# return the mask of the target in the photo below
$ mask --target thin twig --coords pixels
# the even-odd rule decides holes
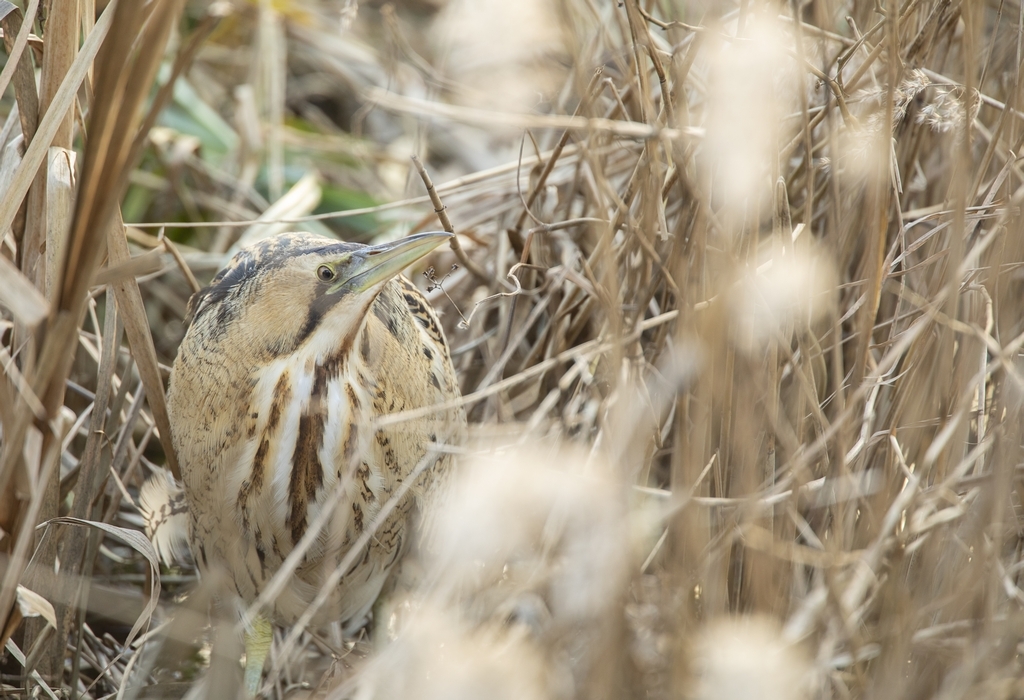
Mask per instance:
[[[450,240],[450,246],[458,259],[463,266],[482,282],[489,285],[492,281],[492,277],[471,259],[467,255],[461,245],[447,214],[446,208],[442,202],[425,168],[420,160],[415,154],[411,158],[426,188],[428,195],[444,231],[453,234]]]

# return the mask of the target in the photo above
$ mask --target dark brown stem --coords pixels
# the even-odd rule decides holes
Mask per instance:
[[[447,213],[446,209],[437,193],[430,177],[419,158],[413,154],[412,160],[424,184],[440,223],[444,231],[453,234],[450,243],[451,248],[462,265],[481,281],[489,285],[493,280],[483,268],[470,259],[461,246]]]

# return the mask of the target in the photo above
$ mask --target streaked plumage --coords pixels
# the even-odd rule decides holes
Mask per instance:
[[[188,501],[192,552],[201,570],[224,566],[242,602],[252,603],[342,482],[342,499],[267,616],[279,624],[291,624],[302,614],[336,566],[432,444],[452,444],[465,426],[462,408],[445,408],[426,418],[375,429],[372,422],[381,415],[448,402],[460,395],[447,346],[433,310],[415,287],[397,272],[444,240],[439,234],[426,234],[395,244],[370,248],[304,233],[289,233],[264,240],[242,251],[189,303],[193,317],[174,364],[168,396],[173,435]],[[344,577],[317,619],[361,623],[410,539],[410,514],[444,479],[451,457],[441,451],[422,473],[410,493],[380,526],[365,552]]]
[[[175,481],[170,472],[161,471],[145,482],[139,493],[139,506],[144,519],[145,532],[151,541],[158,556],[169,567],[176,564],[193,563],[188,542],[189,509],[183,486]]]

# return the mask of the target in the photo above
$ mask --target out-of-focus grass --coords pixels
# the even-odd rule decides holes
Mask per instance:
[[[375,639],[344,640],[330,628],[279,638],[271,657],[274,694],[293,698],[315,689],[332,697],[524,697],[1022,697],[1021,479],[1021,173],[1020,14],[1013,4],[816,0],[796,6],[767,3],[521,1],[243,3],[121,6],[86,87],[64,91],[62,107],[74,106],[72,126],[45,132],[55,146],[77,150],[77,203],[66,229],[46,219],[46,172],[18,171],[27,129],[45,131],[26,77],[42,67],[38,91],[50,101],[74,66],[57,52],[93,32],[93,4],[81,1],[79,22],[33,22],[22,69],[0,97],[5,123],[0,140],[0,517],[4,605],[19,601],[0,683],[68,689],[80,697],[226,695],[238,675],[235,619],[211,602],[218,581],[198,583],[188,565],[164,570],[155,587],[136,505],[142,481],[169,460],[161,445],[161,386],[182,334],[187,296],[223,265],[233,244],[267,231],[307,228],[361,241],[439,227],[409,155],[424,161],[477,273],[445,250],[429,262],[441,287],[428,292],[443,319],[472,423],[453,503],[427,521],[436,538],[408,567],[374,624]],[[119,526],[127,541],[71,524],[35,525],[62,515]],[[182,71],[152,127],[141,121],[177,62]],[[52,604],[57,633],[35,613],[47,610],[20,582]],[[72,262],[46,262],[44,242]],[[3,22],[8,56],[18,27]],[[149,628],[126,647],[138,619]],[[142,123],[140,151],[126,149]],[[151,619],[145,603],[162,589]]]

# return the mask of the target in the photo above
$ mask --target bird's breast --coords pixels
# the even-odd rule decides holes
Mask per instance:
[[[314,596],[362,533],[371,527],[375,535],[348,572],[334,600],[342,617],[369,605],[404,545],[409,511],[428,482],[442,480],[450,457],[430,451],[432,444],[450,442],[465,422],[460,407],[385,426],[377,425],[381,416],[443,403],[459,394],[446,347],[430,311],[419,322],[402,299],[404,288],[395,281],[355,334],[324,319],[310,338],[291,353],[273,357],[240,356],[233,347],[199,353],[184,340],[181,353],[192,352],[187,361],[176,361],[169,396],[169,407],[193,522],[193,547],[206,550],[198,561],[215,559],[227,567],[241,599],[251,602],[316,522],[318,532],[278,602],[276,617],[292,620]],[[411,492],[384,516],[384,507],[426,455],[428,463]]]

